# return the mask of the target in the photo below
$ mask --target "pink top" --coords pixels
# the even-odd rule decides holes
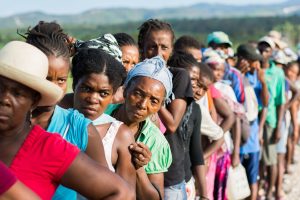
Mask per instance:
[[[8,190],[14,184],[15,184],[17,180],[15,176],[5,165],[5,164],[0,161],[0,196]]]
[[[209,88],[211,95],[212,98],[221,98],[221,94],[219,90],[215,88],[215,87],[212,83],[209,87]]]
[[[14,172],[18,179],[26,185],[31,189],[43,199],[48,199],[50,200],[59,184],[60,180],[80,151],[77,147],[69,143],[63,139],[60,135],[56,134],[49,133],[44,130],[38,126],[34,126],[17,153],[11,164],[10,169]]]

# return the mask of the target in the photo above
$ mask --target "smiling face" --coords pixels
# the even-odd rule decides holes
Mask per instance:
[[[109,81],[108,77],[104,74],[92,73],[93,74],[86,75],[79,79],[78,83],[76,86],[74,93],[74,108],[78,110],[88,118],[94,120],[103,114],[108,105],[111,101],[113,96],[113,88]]]
[[[70,68],[70,63],[69,59],[67,59],[61,56],[60,57],[56,57],[52,55],[50,55],[49,57],[48,55],[49,67],[48,74],[46,79],[52,82],[59,86],[64,92],[65,95],[67,88],[67,80]]]
[[[0,135],[2,131],[10,130],[18,126],[23,125],[27,118],[28,114],[32,109],[38,102],[39,98],[39,94],[35,91],[19,83],[7,78],[0,76]]]
[[[127,74],[139,61],[139,52],[137,47],[132,45],[121,46],[122,56],[122,60],[123,66],[125,67]]]
[[[160,56],[167,62],[173,50],[173,46],[172,42],[173,40],[172,33],[168,31],[164,30],[157,30],[159,31],[154,31],[150,32],[148,36],[145,40],[144,46],[143,49],[143,56],[142,54],[143,59],[147,58],[151,58],[156,56],[158,55]]]
[[[144,121],[148,117],[153,114],[157,113],[161,107],[165,98],[165,89],[162,83],[154,79],[146,77],[139,77],[131,81],[128,86],[125,90],[124,95],[126,97],[125,104],[126,116],[129,122],[134,123],[138,123]]]

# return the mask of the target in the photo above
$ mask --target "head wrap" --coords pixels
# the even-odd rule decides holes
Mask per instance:
[[[221,57],[219,53],[211,48],[208,48],[203,54],[204,59],[204,63],[209,64],[221,64],[225,63],[225,60]]]
[[[150,59],[146,59],[142,62],[138,63],[134,68],[130,70],[128,74],[124,84],[125,88],[127,87],[129,82],[135,77],[141,77],[139,76],[149,77],[153,79],[157,80],[162,83],[166,91],[166,98],[165,102],[168,103],[173,99],[173,95],[172,90],[173,86],[172,81],[172,75],[168,68],[167,69],[165,61],[159,56],[157,56]]]
[[[77,50],[79,50],[83,48],[90,48],[101,49],[107,53],[111,55],[117,60],[120,62],[122,62],[122,53],[118,44],[115,38],[112,34],[104,34],[103,36],[93,39],[86,41],[77,40],[75,44],[76,51]]]

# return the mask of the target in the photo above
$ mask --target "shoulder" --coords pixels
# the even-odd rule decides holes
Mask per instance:
[[[151,161],[145,166],[145,170],[147,174],[161,173],[167,171],[172,162],[172,155],[170,147],[168,142],[164,136],[156,126],[148,119],[145,125],[148,126],[147,129],[147,133],[145,133],[145,137],[144,140],[140,140],[140,142],[142,142],[149,147],[150,150],[152,154]]]
[[[118,143],[120,143],[120,145],[131,144],[135,141],[134,138],[134,137],[131,131],[128,126],[124,125],[126,124],[121,124],[117,132],[116,138]]]

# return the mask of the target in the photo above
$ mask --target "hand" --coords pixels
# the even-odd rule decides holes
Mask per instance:
[[[281,136],[280,132],[278,128],[276,128],[275,133],[275,143],[278,143],[281,137]]]
[[[242,74],[244,74],[250,70],[250,65],[248,61],[244,59],[241,59],[239,63],[238,64],[238,68]]]
[[[129,146],[130,151],[132,156],[132,160],[134,165],[136,169],[138,169],[148,164],[148,163],[151,159],[152,154],[149,148],[144,144],[140,142],[136,142],[138,143],[134,143]]]
[[[237,167],[240,163],[240,158],[238,154],[233,153],[231,157],[231,165],[233,168]]]
[[[265,83],[265,70],[263,69],[258,68],[257,73],[258,78],[261,83]]]
[[[263,129],[259,129],[259,140],[260,146],[263,146],[264,141],[263,136]]]

